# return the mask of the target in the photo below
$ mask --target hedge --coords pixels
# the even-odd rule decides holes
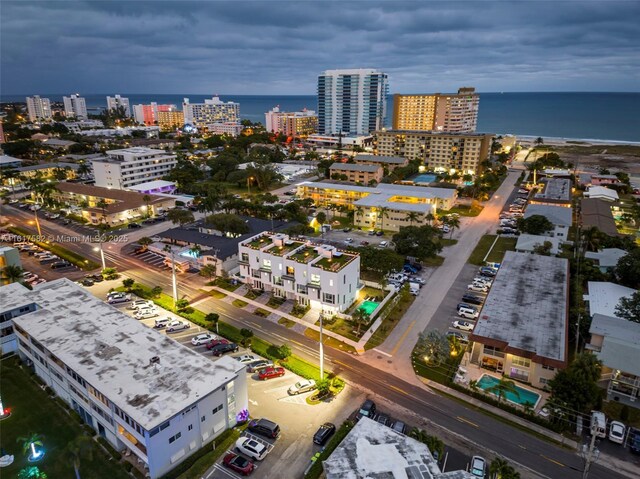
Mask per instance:
[[[355,425],[352,421],[346,420],[332,437],[324,448],[316,458],[313,464],[305,475],[303,479],[318,479],[323,473],[322,461],[328,458]]]
[[[87,259],[80,255],[57,244],[53,244],[40,241],[30,240],[43,249],[47,250],[61,258],[70,262],[76,266],[84,270],[89,271],[99,268],[99,264]],[[8,230],[13,233],[28,238],[36,236],[28,231],[18,227],[7,227]]]
[[[120,461],[122,457],[122,454],[113,447],[104,437],[100,436],[98,436],[97,440],[111,455],[116,461]]]

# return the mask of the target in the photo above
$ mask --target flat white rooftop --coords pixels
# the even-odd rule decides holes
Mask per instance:
[[[527,206],[524,214],[524,218],[528,218],[534,215],[540,215],[544,216],[553,224],[557,226],[572,226],[572,208],[568,207],[560,206],[536,204],[531,204]]]
[[[175,187],[177,183],[173,182],[164,180],[155,180],[128,187],[128,189],[136,191],[144,191],[156,189],[160,188]]]
[[[616,318],[615,309],[622,297],[629,297],[634,294],[637,290],[609,282],[600,282],[588,281],[588,293],[583,296],[584,300],[589,302],[589,311],[591,316],[599,314]]]
[[[376,173],[381,167],[377,165],[363,164],[352,164],[348,163],[336,162],[331,165],[330,169],[333,170],[355,171],[366,172]]]
[[[412,186],[404,185],[380,183],[377,187],[365,187],[339,183],[321,182],[303,182],[297,185],[303,187],[334,190],[340,191],[366,193],[370,195],[386,195],[387,197],[398,196],[426,198],[440,198],[447,199],[456,197],[456,190],[454,189],[431,187]]]
[[[602,360],[604,365],[613,369],[618,369],[625,372],[640,376],[640,324],[615,317],[611,317],[600,314],[595,314],[592,319],[591,325],[589,331],[591,334],[603,336],[603,342],[600,351],[595,354]]]
[[[500,347],[507,352],[526,357],[538,362],[545,358],[553,361],[559,366],[566,361],[568,280],[568,259],[507,251],[503,261],[482,309],[472,335],[474,341]]]
[[[363,161],[378,163],[399,164],[403,164],[408,161],[403,157],[395,156],[388,156],[368,154],[358,154],[354,157],[354,161],[359,162],[365,162]]]
[[[39,285],[32,291],[15,284],[0,288],[0,303],[2,310],[10,310],[20,306],[36,303],[39,310],[12,319],[19,326],[144,428],[149,430],[174,416],[235,378],[243,367],[231,357],[224,357],[214,362],[135,320],[97,298],[70,280],[63,278]],[[152,357],[159,357],[159,364],[150,364]]]
[[[161,154],[167,154],[164,150],[145,147],[131,147],[127,148],[114,150],[109,150],[105,153],[110,154],[127,154],[138,155]]]

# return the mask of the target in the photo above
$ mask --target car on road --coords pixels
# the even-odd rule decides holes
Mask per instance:
[[[486,463],[485,459],[479,456],[473,456],[471,462],[470,467],[470,471],[472,475],[477,477],[484,478],[486,474]]]
[[[264,418],[251,420],[247,426],[250,431],[268,438],[275,439],[279,438],[280,432],[280,428],[278,424],[268,419]]]
[[[156,308],[142,308],[137,310],[134,314],[134,318],[138,320],[148,319],[151,318],[159,316],[159,314]]]
[[[375,418],[376,408],[375,403],[371,400],[367,399],[362,405],[358,411],[356,415],[356,421],[363,417],[367,417],[371,419]]]
[[[156,329],[162,329],[166,328],[168,324],[172,321],[172,318],[167,317],[167,318],[156,319],[153,327]]]
[[[245,354],[240,356],[234,357],[237,361],[244,364],[253,362],[259,359],[258,357],[249,354]]]
[[[223,343],[215,345],[211,349],[213,355],[217,357],[229,352],[237,352],[239,348],[237,344],[228,342],[227,343]]]
[[[189,329],[191,325],[188,322],[179,320],[173,320],[167,325],[166,329],[167,333],[170,333],[180,331],[185,329]]]
[[[261,380],[266,380],[283,376],[285,375],[285,369],[281,367],[268,367],[259,372],[258,377]]]
[[[475,326],[471,323],[466,321],[457,320],[453,322],[453,327],[461,330],[468,331],[472,331],[474,327]]]
[[[116,304],[123,303],[127,302],[131,300],[131,295],[129,294],[121,293],[117,293],[112,295],[108,296],[107,303],[110,304]]]
[[[466,302],[467,303],[477,305],[482,305],[483,303],[483,298],[473,294],[467,293],[462,296],[462,301]]]
[[[247,365],[247,371],[250,373],[258,372],[265,368],[272,367],[274,366],[273,362],[268,360],[258,360]]]
[[[322,424],[316,432],[313,437],[313,442],[316,444],[321,446],[325,444],[330,437],[334,434],[336,430],[336,426],[332,423],[327,422],[327,423]]]
[[[244,476],[250,475],[253,471],[255,467],[254,463],[240,455],[231,452],[224,456],[223,465],[228,468]]]
[[[346,233],[351,232],[352,230],[351,228],[347,227],[348,228],[344,228],[342,231]]]
[[[618,421],[612,421],[610,424],[609,433],[608,437],[610,441],[619,444],[623,444],[626,432],[626,428],[624,424]]]
[[[268,452],[267,447],[263,444],[254,439],[245,437],[240,437],[236,442],[235,448],[239,452],[255,460],[259,461],[263,460],[266,456]]]
[[[390,418],[387,414],[381,413],[376,417],[376,422],[377,422],[383,425],[388,426],[390,423]]]
[[[295,395],[305,393],[316,389],[316,384],[315,380],[310,380],[306,379],[300,381],[289,387],[288,392],[289,395]]]
[[[206,344],[207,349],[211,350],[214,347],[220,344],[228,344],[231,342],[223,338],[219,338],[211,341],[207,343]]]
[[[489,288],[486,286],[477,283],[473,283],[468,285],[467,288],[469,291],[487,293]]]
[[[191,339],[191,343],[194,347],[195,346],[205,345],[214,340],[219,338],[215,335],[210,333],[202,333],[204,334],[199,334],[195,336]]]

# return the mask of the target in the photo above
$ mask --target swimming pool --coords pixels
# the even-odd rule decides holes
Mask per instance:
[[[363,301],[363,303],[357,308],[363,311],[370,316],[373,312],[378,306],[379,304],[378,302],[370,301]]]
[[[421,174],[411,179],[414,183],[430,183],[435,182],[437,177],[433,174]]]
[[[532,391],[516,385],[515,387],[518,392],[518,396],[508,391],[503,397],[508,401],[522,406],[527,402],[531,404],[533,409],[536,407],[541,397],[540,395]],[[487,374],[484,374],[477,383],[478,387],[486,391],[496,384],[499,383],[500,379]]]

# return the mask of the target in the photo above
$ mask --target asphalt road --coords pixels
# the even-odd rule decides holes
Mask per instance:
[[[529,471],[528,477],[559,478],[576,479],[582,477],[583,462],[578,454],[550,443],[531,434],[494,419],[467,405],[435,393],[428,388],[405,381],[391,370],[384,367],[386,357],[380,353],[374,361],[325,347],[325,366],[341,376],[354,386],[360,388],[376,401],[386,402],[411,411],[422,420],[426,429],[437,435],[441,433],[446,443],[448,434],[466,444],[469,454],[499,455]],[[191,278],[181,275],[180,294],[200,301],[197,307],[205,312],[214,311],[219,313],[224,321],[238,327],[249,327],[262,337],[277,344],[287,342],[295,353],[307,359],[318,361],[317,342],[228,304],[203,295],[198,289],[200,277]],[[170,276],[119,252],[120,245],[107,245],[107,262],[137,281],[154,286],[158,285],[170,292]],[[595,463],[588,477],[599,479],[614,479],[626,477]],[[93,249],[95,245],[71,242],[65,246],[99,262],[99,255]],[[24,224],[33,217],[27,212],[9,207],[2,211],[17,223]],[[43,234],[68,234],[68,230],[61,225],[43,220],[41,223]],[[399,353],[409,355],[410,349]]]

